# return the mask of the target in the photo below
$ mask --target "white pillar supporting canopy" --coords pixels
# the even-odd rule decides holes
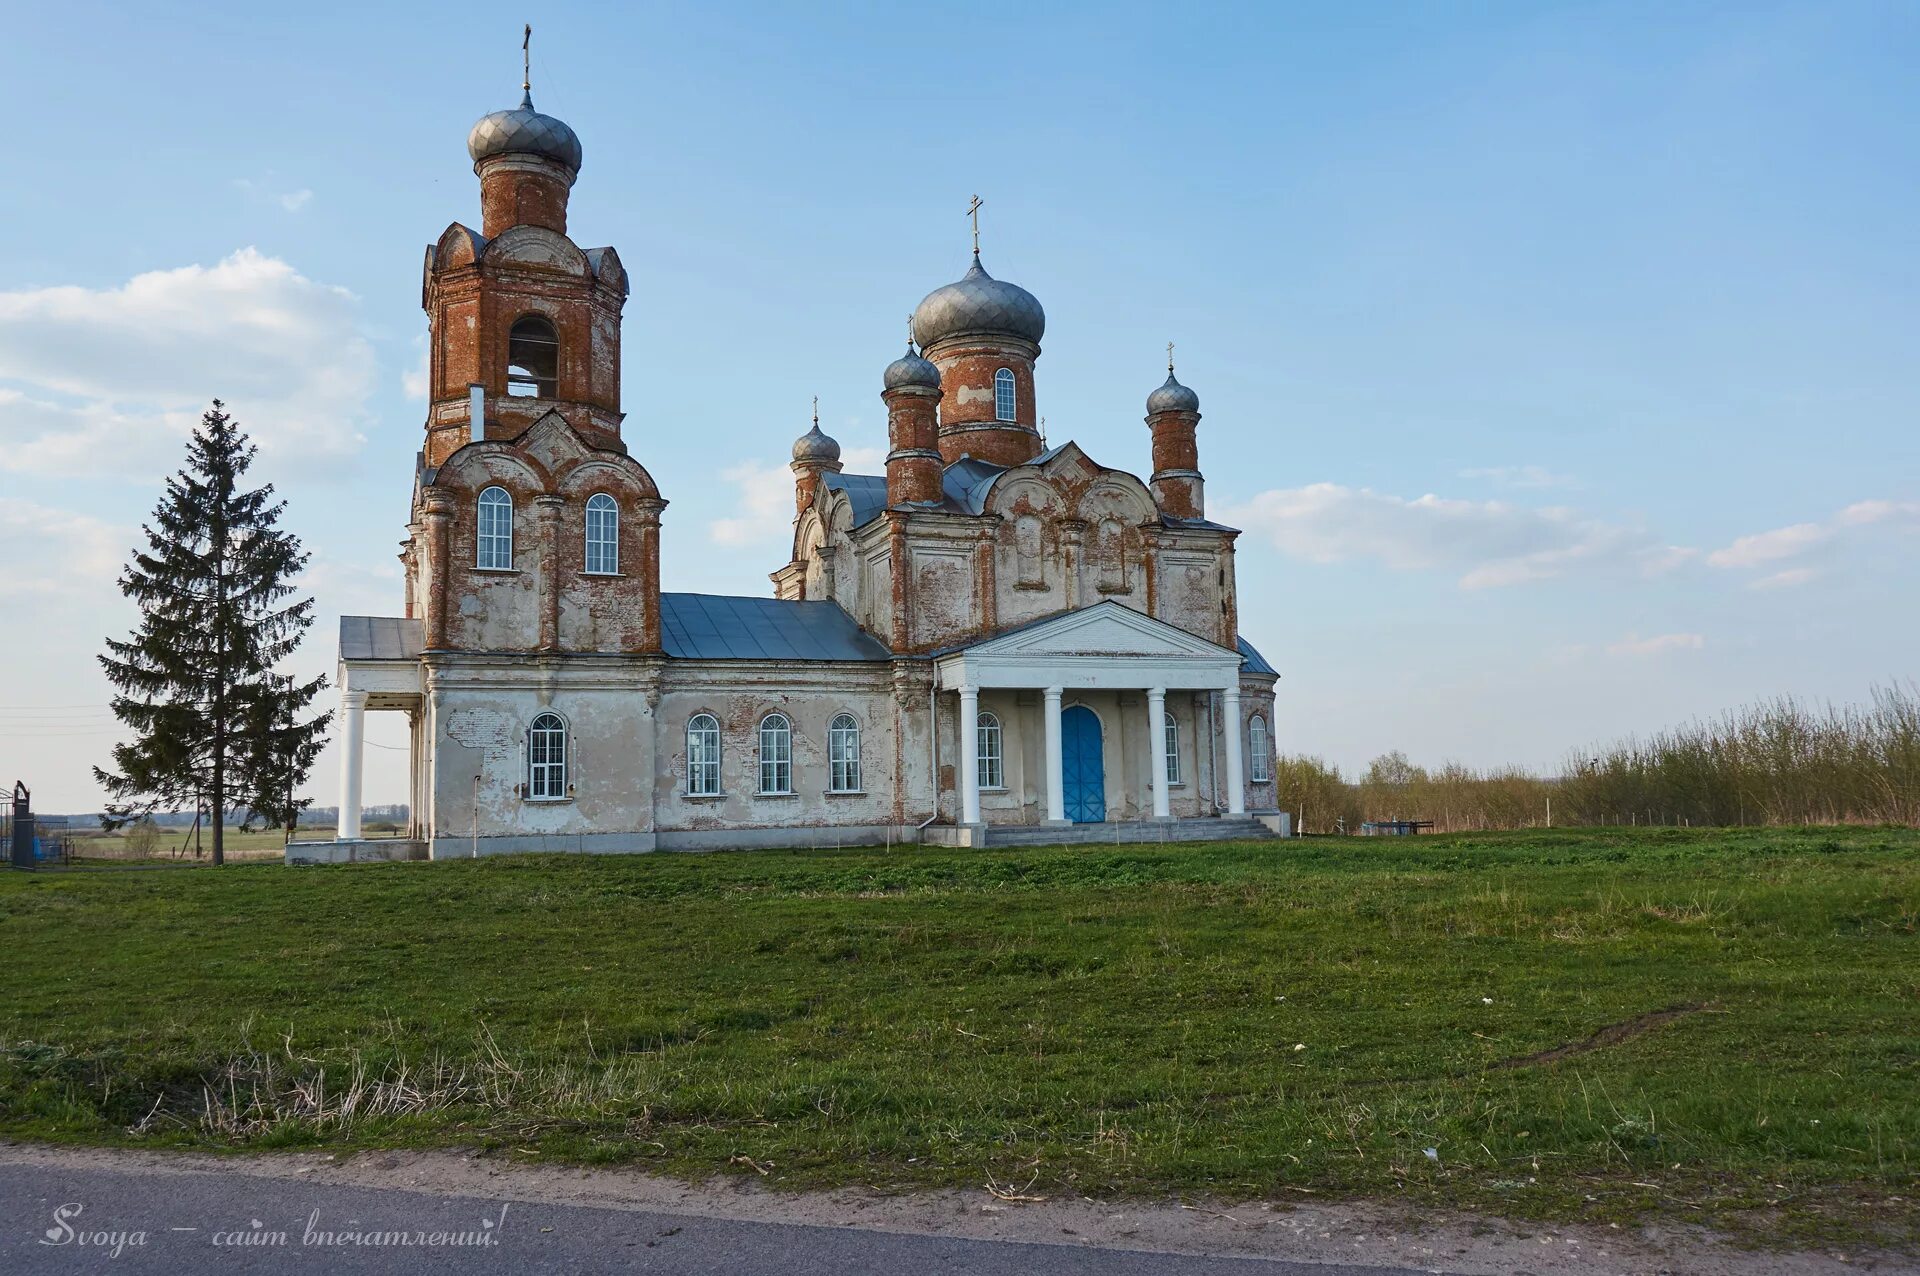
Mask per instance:
[[[961,774],[959,778],[962,805],[961,823],[967,827],[981,824],[979,774],[979,710],[978,689],[970,684],[959,687],[961,754]]]
[[[1150,739],[1152,814],[1155,819],[1170,819],[1170,807],[1167,768],[1165,687],[1153,687],[1148,690],[1148,714]]]
[[[1225,744],[1228,814],[1245,815],[1245,782],[1243,760],[1243,738],[1245,726],[1242,716],[1240,687],[1236,684],[1223,689],[1223,732]]]
[[[1051,686],[1044,689],[1045,705],[1045,749],[1047,797],[1046,818],[1050,824],[1066,824],[1063,785],[1062,703],[1063,687]]]
[[[341,752],[341,779],[339,811],[336,834],[337,840],[359,840],[362,834],[361,815],[365,714],[369,694],[363,691],[345,690],[342,694],[341,730],[339,740]]]

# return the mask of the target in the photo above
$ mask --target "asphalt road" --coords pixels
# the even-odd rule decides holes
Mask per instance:
[[[801,1276],[887,1274],[997,1276],[1382,1276],[1414,1270],[1205,1257],[1096,1248],[1082,1244],[1031,1244],[697,1217],[653,1211],[540,1204],[293,1181],[238,1174],[161,1174],[0,1163],[0,1273],[124,1272],[195,1276],[200,1273],[565,1273],[621,1272]]]

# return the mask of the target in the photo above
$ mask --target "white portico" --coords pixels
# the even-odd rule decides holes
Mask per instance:
[[[998,714],[982,714],[982,692],[1039,692],[1043,705],[1039,765],[1032,778],[1044,795],[1045,823],[1057,826],[1106,819],[1107,756],[1127,750],[1144,758],[1150,802],[1138,804],[1156,820],[1173,819],[1170,790],[1182,769],[1168,757],[1183,738],[1194,742],[1194,754],[1221,758],[1220,776],[1208,765],[1206,779],[1224,813],[1238,818],[1247,812],[1241,724],[1242,655],[1109,600],[1017,629],[935,658],[938,688],[957,695],[960,756],[955,771],[961,828],[982,828],[982,776],[993,777],[998,759],[982,764],[982,744],[996,748],[1004,728]],[[1169,711],[1170,697],[1207,708],[1204,728],[1197,713],[1185,724]],[[1189,764],[1199,773],[1199,755]]]

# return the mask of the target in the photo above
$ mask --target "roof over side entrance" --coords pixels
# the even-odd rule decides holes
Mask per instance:
[[[417,660],[423,651],[423,624],[419,619],[394,617],[341,616],[340,621],[338,658],[343,661],[392,661]]]

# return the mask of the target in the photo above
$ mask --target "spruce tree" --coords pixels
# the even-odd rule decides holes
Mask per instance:
[[[114,748],[115,773],[94,769],[111,798],[105,821],[112,827],[191,802],[209,810],[214,864],[223,863],[223,829],[230,809],[244,812],[242,825],[288,823],[308,801],[292,799],[322,746],[330,712],[301,722],[300,717],[326,683],[324,676],[302,684],[277,670],[312,623],[313,599],[295,599],[291,579],[308,560],[296,536],[277,527],[286,503],[273,501],[271,485],[247,491],[240,486],[256,450],[216,398],[191,439],[186,465],[170,478],[151,523],[142,528],[149,547],[135,550],[120,578],[121,589],[143,610],[139,625],[127,641],[109,640],[100,661],[117,692],[111,708],[137,738]]]

